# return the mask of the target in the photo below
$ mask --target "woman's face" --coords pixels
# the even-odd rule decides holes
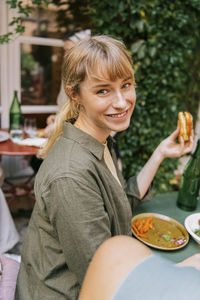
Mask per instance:
[[[135,91],[134,82],[131,76],[126,77],[128,78],[118,78],[115,82],[107,79],[103,80],[99,80],[91,77],[87,77],[80,85],[80,92],[78,96],[78,100],[81,105],[81,110],[78,118],[78,122],[82,129],[94,137],[101,142],[104,142],[106,138],[107,138],[111,131],[119,132],[124,130],[128,128],[130,123],[130,119],[135,105],[136,99],[136,95]]]

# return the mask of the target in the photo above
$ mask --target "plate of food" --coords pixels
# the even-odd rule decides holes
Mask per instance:
[[[154,248],[162,250],[176,250],[182,248],[187,245],[189,240],[189,236],[187,231],[183,225],[182,225],[174,219],[164,215],[155,213],[144,213],[136,215],[132,219],[132,232],[135,237],[147,245]]]
[[[0,142],[2,142],[8,140],[10,136],[9,137],[9,133],[4,131],[0,131]]]
[[[189,233],[198,244],[200,244],[200,213],[196,213],[189,215],[185,220],[185,226],[186,228]]]

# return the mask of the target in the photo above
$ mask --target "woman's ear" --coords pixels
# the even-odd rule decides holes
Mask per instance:
[[[65,91],[67,95],[68,95],[70,99],[79,103],[80,102],[79,99],[79,95],[71,86],[67,85],[65,88]]]

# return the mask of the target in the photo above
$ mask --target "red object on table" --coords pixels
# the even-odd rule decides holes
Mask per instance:
[[[10,140],[3,141],[5,142],[0,142],[0,155],[17,156],[29,156],[36,155],[38,150],[38,147],[31,146],[27,146],[21,145],[14,143],[9,139]]]
[[[19,184],[15,184],[10,181],[11,180],[5,179],[5,184],[9,185],[9,189],[3,189],[4,193],[7,194],[12,194],[12,195],[8,200],[8,204],[15,200],[17,196],[22,196],[26,195],[32,199],[36,199],[33,193],[33,185],[29,185],[35,174],[28,176],[25,181],[25,182]],[[8,140],[1,142],[0,143],[0,155],[15,156],[31,156],[36,155],[39,148],[38,147],[30,146],[26,146],[17,144],[8,139]],[[3,130],[6,131],[8,130]]]

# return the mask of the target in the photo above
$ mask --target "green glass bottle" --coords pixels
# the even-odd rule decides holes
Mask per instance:
[[[11,137],[14,138],[22,138],[22,113],[20,104],[18,100],[18,97],[17,92],[15,89],[14,94],[13,100],[12,102],[9,113],[10,121],[10,128],[9,126]]]
[[[188,162],[185,167],[183,173],[181,180],[177,202],[178,207],[179,207],[184,210],[188,211],[192,211],[196,209],[197,205],[197,201],[199,196],[200,184],[200,138],[197,143],[197,146],[189,161]]]

